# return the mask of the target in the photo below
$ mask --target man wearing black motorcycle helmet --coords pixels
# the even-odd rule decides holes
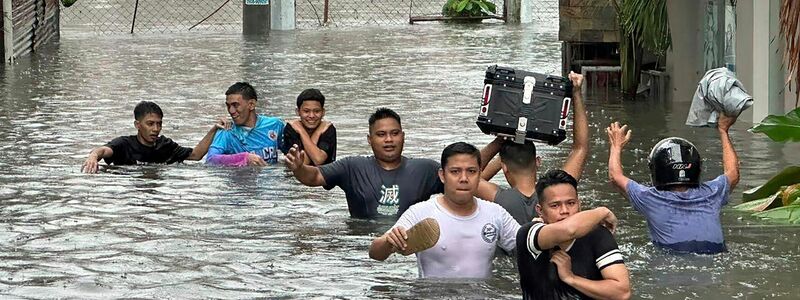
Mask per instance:
[[[736,117],[730,117],[720,114],[718,126],[722,148],[723,174],[710,181],[700,182],[702,161],[697,148],[687,140],[675,137],[663,139],[653,147],[649,157],[649,166],[653,187],[644,186],[624,175],[621,163],[621,153],[624,146],[630,139],[631,134],[626,125],[622,126],[615,121],[607,129],[610,147],[609,164],[609,180],[618,190],[629,199],[633,207],[646,217],[651,239],[654,244],[663,248],[675,251],[705,254],[713,254],[726,251],[720,219],[721,208],[728,203],[729,195],[739,181],[739,165],[737,156],[728,133],[729,128],[736,121]]]

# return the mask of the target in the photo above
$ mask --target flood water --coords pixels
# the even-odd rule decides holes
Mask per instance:
[[[235,81],[248,80],[260,91],[259,112],[291,119],[294,114],[295,96],[306,87],[318,87],[327,95],[327,118],[336,124],[339,136],[338,157],[371,154],[366,141],[368,115],[379,106],[393,107],[401,114],[406,135],[405,155],[437,159],[445,145],[463,140],[482,146],[491,140],[474,126],[485,67],[497,63],[543,72],[560,71],[560,44],[553,28],[525,28],[496,24],[464,27],[428,24],[408,27],[323,30],[272,33],[268,38],[246,38],[236,34],[201,34],[101,36],[64,32],[60,42],[3,70],[0,82],[0,296],[4,298],[337,298],[431,299],[436,298],[521,298],[515,269],[509,259],[497,259],[494,277],[487,281],[438,281],[417,279],[415,258],[394,256],[385,262],[370,261],[366,252],[371,240],[394,224],[391,218],[368,221],[350,219],[342,190],[302,187],[280,166],[261,168],[218,168],[195,162],[166,166],[111,167],[95,175],[80,174],[80,166],[91,149],[121,135],[134,134],[132,109],[141,100],[156,101],[165,112],[163,134],[186,146],[193,146],[207,131],[216,117],[225,116],[224,90]],[[634,136],[622,160],[632,179],[648,183],[646,156],[654,142],[673,134],[695,141],[705,159],[703,179],[710,179],[721,173],[720,145],[715,129],[692,129],[683,125],[688,104],[648,99],[625,101],[599,91],[587,96],[592,149],[580,190],[584,207],[609,206],[622,222],[616,236],[630,270],[635,299],[727,299],[796,298],[800,291],[796,276],[800,273],[800,227],[771,224],[727,208],[722,217],[729,252],[714,256],[672,255],[651,246],[644,219],[607,184],[607,146],[604,128],[613,119],[631,124]],[[800,163],[800,145],[780,145],[746,131],[749,124],[740,121],[731,133],[742,164],[742,179],[730,202],[740,203],[742,190],[758,185],[785,166]],[[568,153],[570,139],[558,147],[540,146],[545,168],[558,167]],[[501,175],[493,181],[506,185]]]

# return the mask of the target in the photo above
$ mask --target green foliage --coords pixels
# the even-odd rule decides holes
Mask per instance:
[[[496,13],[496,5],[492,2],[488,0],[448,0],[444,5],[442,9],[442,15],[449,17],[471,17],[484,16]]]
[[[789,166],[776,175],[769,179],[766,183],[762,185],[743,192],[743,202],[753,201],[758,199],[762,199],[781,191],[781,187],[800,183],[800,166]]]
[[[773,177],[761,186],[748,190],[743,193],[743,203],[734,207],[735,209],[747,211],[754,211],[754,216],[784,222],[795,224],[800,224],[800,166],[791,166],[786,168],[781,172]]]
[[[665,56],[666,52],[671,46],[671,37],[665,0],[612,0],[612,3],[617,11],[620,28],[620,63],[622,71],[622,90],[629,95],[635,95],[640,81],[640,74],[643,55],[643,49],[658,56]]]
[[[61,0],[63,6],[65,7],[69,7],[74,4],[77,0]]]
[[[798,142],[800,141],[800,108],[796,108],[784,116],[769,115],[760,122],[750,129],[753,132],[766,134],[771,139],[774,141],[781,142],[789,141]]]

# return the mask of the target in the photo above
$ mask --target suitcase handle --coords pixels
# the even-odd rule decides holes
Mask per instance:
[[[564,77],[550,74],[551,75],[547,75],[546,79],[549,81],[554,81],[564,83],[570,82],[569,79],[568,79]]]

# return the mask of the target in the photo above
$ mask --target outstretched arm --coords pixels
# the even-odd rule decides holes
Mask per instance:
[[[620,192],[627,197],[627,185],[630,179],[624,175],[624,174],[621,162],[621,151],[631,138],[631,131],[627,129],[627,125],[620,126],[618,122],[610,123],[610,126],[606,128],[610,147],[609,153],[608,172],[610,183]]]
[[[480,165],[481,170],[484,170],[492,159],[496,156],[500,149],[504,140],[502,137],[496,137],[495,139],[480,150],[481,166]]]
[[[99,160],[113,156],[113,151],[110,147],[106,146],[102,146],[96,148],[91,151],[87,158],[82,166],[82,172],[87,173],[98,173],[98,164]]]
[[[193,149],[187,160],[194,160],[196,161],[202,159],[206,155],[215,135],[216,131],[219,129],[229,129],[231,125],[229,119],[225,118],[219,118],[217,121],[208,132],[198,143]]]
[[[630,299],[631,295],[629,277],[628,271],[624,264],[616,264],[605,267],[601,270],[602,280],[591,280],[574,274],[571,269],[571,257],[563,250],[557,250],[552,256],[551,261],[556,264],[558,271],[559,278],[565,283],[593,299],[621,299],[625,300]]]
[[[569,155],[563,166],[563,170],[572,175],[575,179],[579,181],[581,177],[589,151],[589,135],[588,120],[581,92],[581,87],[583,83],[583,75],[570,72],[569,77],[573,84],[573,92],[572,99],[574,111],[573,134],[573,144]]]
[[[488,162],[488,163],[481,173],[481,178],[487,181],[491,180],[502,168],[501,162],[499,158],[495,158]]]
[[[584,236],[590,232],[598,225],[602,225],[613,232],[616,227],[617,220],[614,214],[608,209],[604,207],[600,207],[593,209],[580,212],[561,221],[554,223],[545,225],[538,233],[537,243],[542,250],[550,249],[562,243]]]
[[[722,145],[723,157],[722,155],[724,173],[726,176],[731,190],[733,190],[739,181],[739,161],[730,138],[728,131],[731,126],[735,123],[737,117],[728,117],[721,113],[718,122],[718,129]]]
[[[326,184],[325,180],[318,167],[306,165],[305,162],[305,152],[302,150],[298,150],[297,145],[294,145],[285,156],[285,161],[287,168],[291,170],[298,181],[307,186],[322,186]]]

